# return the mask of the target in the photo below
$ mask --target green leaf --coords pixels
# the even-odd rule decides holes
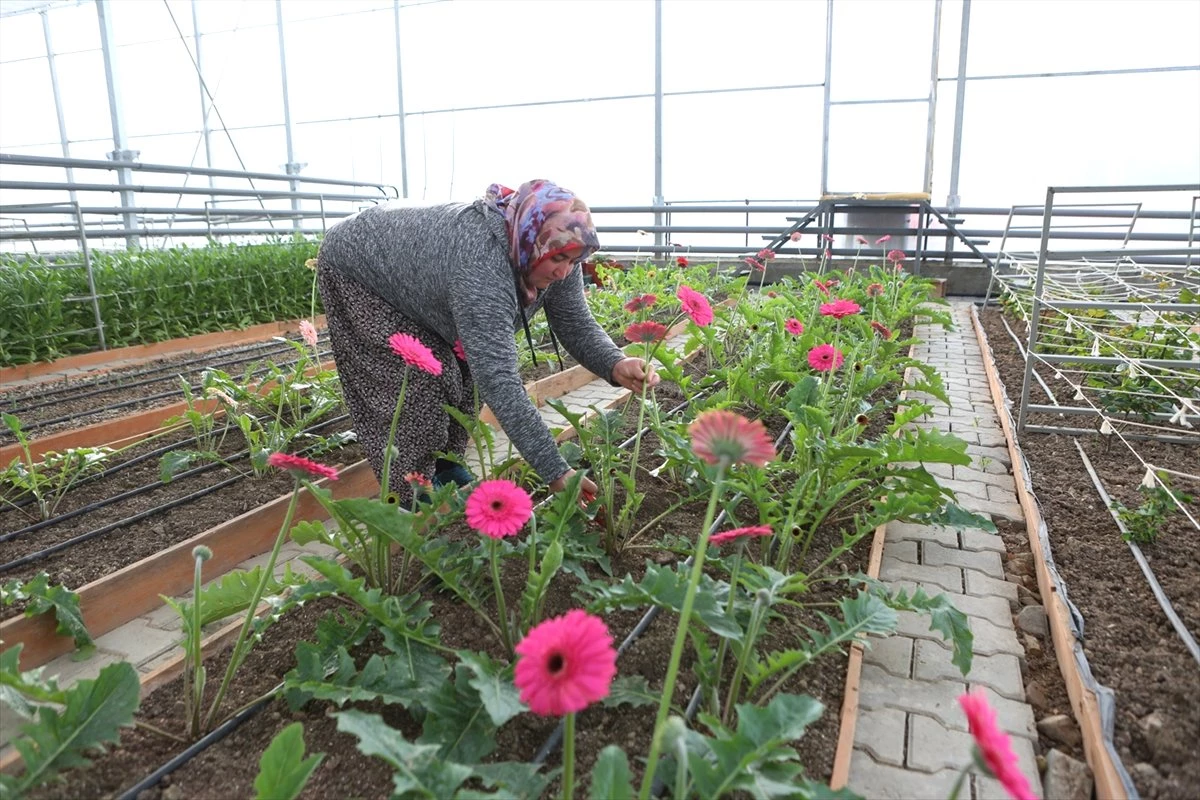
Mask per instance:
[[[289,725],[276,735],[260,758],[260,771],[254,782],[257,800],[292,800],[300,794],[313,771],[323,759],[323,754],[317,754],[305,759],[304,729],[302,723],[296,722]]]
[[[449,761],[471,764],[477,763],[496,748],[495,734],[498,727],[493,722],[480,694],[472,684],[475,674],[471,667],[461,663],[456,666],[454,681],[446,681],[424,704],[428,712],[418,742],[422,744],[437,744],[441,757]]]
[[[19,642],[0,653],[0,701],[25,719],[33,719],[37,712],[37,703],[63,703],[64,692],[58,688],[56,681],[52,678],[42,680],[42,667],[22,673],[19,666],[20,653],[24,645]]]
[[[626,704],[636,707],[651,705],[658,705],[662,696],[649,688],[646,678],[641,675],[619,675],[612,682],[609,695],[602,700],[602,704],[607,707],[615,707]]]
[[[440,755],[441,746],[433,744],[414,744],[406,741],[400,732],[387,725],[380,716],[352,710],[336,713],[338,731],[354,734],[359,739],[358,748],[363,754],[381,758],[394,768],[393,784],[396,795],[441,800],[455,796],[455,790],[472,774],[472,768],[450,761]]]
[[[618,745],[608,745],[600,753],[593,767],[588,796],[589,800],[630,800],[635,796],[628,760],[624,751]]]
[[[476,690],[492,722],[497,728],[526,709],[512,680],[512,668],[508,665],[492,660],[484,653],[474,653],[467,651],[458,651],[460,663],[466,666],[474,675],[469,680],[469,685]]]
[[[877,584],[877,590],[881,593],[883,601],[893,608],[899,610],[928,613],[930,620],[930,630],[935,630],[951,643],[953,652],[952,661],[965,677],[971,669],[973,655],[973,635],[970,629],[968,617],[954,606],[944,592],[930,598],[919,586],[910,597],[906,590],[900,589],[893,594],[888,594],[886,588]]]
[[[201,453],[189,450],[185,451],[176,450],[164,454],[160,460],[160,481],[167,484],[177,475],[185,470],[193,463],[203,457]]]
[[[62,585],[49,585],[47,573],[42,572],[22,588],[30,601],[25,611],[25,616],[30,617],[53,610],[57,623],[56,634],[71,636],[78,648],[91,647],[94,643],[84,623],[79,603],[79,596]]]
[[[500,762],[492,764],[479,764],[474,766],[474,774],[487,786],[497,789],[494,794],[475,793],[469,790],[461,790],[455,796],[456,800],[474,800],[474,798],[495,798],[495,800],[537,800],[543,793],[546,787],[558,770],[551,771],[545,774],[540,771],[541,765],[524,762]]]
[[[648,561],[645,574],[637,585],[628,573],[620,584],[612,584],[602,581],[588,581],[584,588],[596,598],[588,605],[592,612],[613,608],[640,608],[651,604],[680,613],[686,593],[689,577],[681,566],[661,566]],[[725,638],[740,640],[743,634],[741,627],[726,614],[724,607],[718,604],[717,597],[725,594],[724,584],[719,584],[706,576],[694,598],[693,613],[713,632]]]
[[[44,782],[61,770],[90,764],[84,752],[117,741],[120,727],[130,725],[139,702],[139,683],[136,669],[126,661],[105,666],[96,678],[80,680],[63,693],[64,707],[60,709],[48,706],[38,707],[36,721],[23,725],[21,730],[24,735],[13,743],[23,760],[26,771],[16,778],[0,775],[0,784],[21,793]]]

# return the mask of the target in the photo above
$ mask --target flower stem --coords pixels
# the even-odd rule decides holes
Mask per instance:
[[[575,713],[571,712],[565,716],[565,721],[562,788],[562,800],[573,800],[574,785]]]
[[[246,612],[246,616],[231,654],[224,677],[205,719],[205,729],[210,726],[236,672],[248,651],[247,639],[256,617],[256,612],[267,585],[272,579],[275,564],[284,539],[289,529],[297,507],[301,483],[297,477],[284,521],[275,541]]]
[[[510,628],[499,570],[498,547],[498,541],[494,539],[489,539],[490,560],[499,621],[499,627],[502,641],[508,654],[512,654],[513,650],[511,639]]]
[[[724,458],[719,465],[696,550],[681,612],[655,723],[651,746],[638,800],[648,800],[662,747],[666,721],[669,714],[683,649],[686,640],[695,597],[703,571],[706,550],[727,464]]]
[[[410,368],[406,365],[402,380],[402,384],[392,419],[388,437],[385,444],[380,480],[381,488],[380,499],[385,501],[390,491],[390,471],[396,433],[399,417],[404,404]],[[388,592],[393,591],[393,579],[390,544],[386,537],[378,536],[375,542],[375,573],[378,586]]]

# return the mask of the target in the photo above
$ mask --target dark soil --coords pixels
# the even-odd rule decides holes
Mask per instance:
[[[1053,558],[1084,621],[1084,650],[1096,679],[1114,691],[1116,706],[1114,744],[1142,796],[1149,798],[1194,798],[1200,786],[1200,667],[1188,652],[1155,599],[1119,529],[1089,478],[1071,436],[1060,434],[1026,433],[1019,441],[1030,467],[1032,483],[1048,528]],[[1200,629],[1200,536],[1183,514],[1170,515],[1154,543],[1140,545],[1171,603],[1194,637]],[[1142,503],[1137,489],[1146,469],[1123,445],[1096,434],[1079,439],[1108,493],[1133,508]],[[997,311],[989,308],[980,314],[1010,400],[1016,404],[1025,366]],[[1198,463],[1194,446],[1137,441],[1137,450],[1147,462],[1194,475]],[[1035,386],[1035,402],[1046,403],[1050,400]],[[1192,516],[1200,515],[1200,503],[1191,502]],[[1009,321],[1020,337],[1024,327]],[[1053,375],[1043,377],[1053,386]]]

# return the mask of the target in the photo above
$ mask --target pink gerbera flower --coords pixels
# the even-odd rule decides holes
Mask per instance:
[[[693,452],[709,464],[723,462],[728,465],[739,463],[762,467],[776,455],[775,448],[761,421],[747,419],[733,412],[725,410],[711,410],[700,413],[689,427]]]
[[[823,257],[828,260],[831,256],[831,250],[827,248],[827,249],[824,250]]]
[[[903,250],[895,249],[888,252],[886,256],[886,260],[894,264],[901,264],[905,259],[905,254]]]
[[[700,293],[686,285],[681,285],[677,291],[677,296],[684,311],[697,326],[704,327],[710,324],[713,320],[713,311],[707,299]]]
[[[796,231],[790,234],[790,241],[794,242],[799,241],[801,237],[801,233],[798,231]]]
[[[834,236],[830,234],[822,234],[821,238],[824,242],[828,243],[832,243],[834,240]]]
[[[304,342],[311,347],[316,347],[318,340],[318,334],[314,325],[308,320],[301,320],[299,323],[299,332]]]
[[[758,252],[757,257],[761,260],[766,261],[773,260],[776,256],[775,252],[769,248],[764,248]]]
[[[809,366],[818,371],[829,371],[841,366],[844,362],[843,353],[829,344],[821,344],[809,350],[808,357]]]
[[[431,480],[421,473],[413,471],[404,475],[403,480],[407,483],[414,487],[418,487],[426,489],[432,489],[432,484]]]
[[[624,305],[624,309],[630,313],[634,313],[638,311],[652,307],[657,301],[657,296],[651,293],[638,296],[631,299]]]
[[[745,257],[744,262],[753,269],[760,271],[765,271],[765,263],[754,257]]]
[[[435,357],[430,349],[415,337],[404,333],[395,333],[387,340],[393,352],[404,360],[408,365],[416,367],[436,376],[441,374],[443,368],[441,362]]]
[[[277,452],[267,457],[267,465],[288,471],[298,478],[326,478],[330,480],[337,480],[338,474],[336,469],[300,456]]]
[[[866,289],[868,296],[875,297],[881,296],[884,292],[885,289],[883,284],[875,282],[868,285]]]
[[[870,244],[865,236],[860,235],[856,237],[856,242],[860,245],[865,245]]]
[[[889,340],[892,335],[892,331],[880,322],[872,320],[870,324],[871,328],[885,340]]]
[[[838,319],[857,314],[861,309],[858,304],[846,299],[836,299],[830,303],[822,304],[819,309],[821,315],[827,316],[831,316]]]
[[[498,539],[513,535],[522,529],[532,514],[532,500],[525,490],[508,480],[491,480],[481,482],[468,498],[465,508],[466,521],[474,529],[491,538]]]
[[[802,334],[804,330],[803,324],[797,318],[789,318],[785,323],[785,330],[790,334],[794,336],[798,336]]]
[[[521,701],[527,704],[533,713],[544,716],[561,716],[579,711],[608,696],[612,681],[616,674],[616,651],[613,646],[613,640],[603,620],[580,609],[575,609],[562,616],[547,620],[533,628],[515,648],[518,658],[514,673],[514,683],[519,690]]]
[[[631,324],[624,330],[624,336],[629,341],[650,344],[665,340],[668,330],[665,325],[652,321],[646,321],[638,323]]]
[[[687,257],[683,256],[676,257],[676,262],[678,267],[685,267],[685,268],[689,266],[689,261]]]
[[[464,362],[467,360],[464,347],[461,338],[455,341],[452,349],[457,359]]]
[[[829,284],[816,279],[814,279],[813,282],[814,286],[825,296],[829,296]]]
[[[773,532],[769,526],[749,526],[722,532],[711,536],[709,540],[710,544],[718,545],[747,536],[770,536]]]
[[[1032,800],[1035,796],[1026,777],[1019,770],[1017,757],[1011,747],[1008,736],[998,726],[995,713],[989,704],[986,696],[981,690],[958,696],[958,701],[966,715],[970,732],[974,738],[979,752],[990,773],[1015,800]]]
[[[892,239],[890,234],[886,234],[876,239],[875,244],[880,244],[888,242]]]

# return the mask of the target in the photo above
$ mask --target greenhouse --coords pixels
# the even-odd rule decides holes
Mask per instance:
[[[1190,800],[1200,795],[1200,30],[1200,3],[1183,0],[0,0],[0,798],[166,800],[331,798],[522,799],[1024,798]]]

